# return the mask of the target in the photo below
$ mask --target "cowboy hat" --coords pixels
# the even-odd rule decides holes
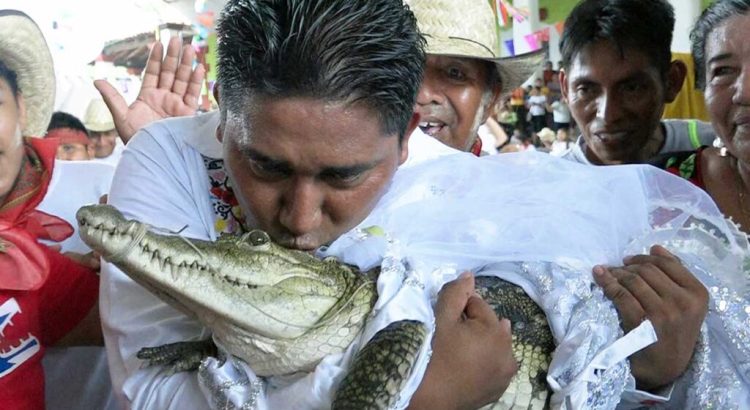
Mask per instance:
[[[6,9],[0,11],[0,60],[11,70],[16,74],[19,92],[23,97],[25,103],[27,119],[26,125],[22,132],[23,136],[31,136],[40,137],[44,135],[52,115],[55,95],[55,77],[52,57],[41,30],[29,16],[20,11]]]
[[[503,92],[510,92],[528,80],[541,65],[546,53],[542,50],[513,57],[499,57],[500,49],[499,34],[496,27],[495,14],[487,0],[404,0],[416,17],[419,29],[427,41],[426,54],[473,58],[489,61],[495,64],[500,75]]]
[[[102,99],[94,98],[96,99],[91,100],[87,108],[83,121],[84,124],[87,129],[92,132],[107,132],[115,129],[113,117],[105,103]]]

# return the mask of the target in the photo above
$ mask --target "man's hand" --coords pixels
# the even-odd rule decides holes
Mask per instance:
[[[409,409],[475,409],[498,400],[508,386],[513,375],[517,372],[518,366],[512,352],[510,323],[507,319],[499,320],[490,306],[474,293],[474,276],[465,272],[460,278],[444,286],[440,293],[435,309],[436,321],[436,329],[432,344],[433,352],[423,380],[411,401]]]
[[[154,44],[149,55],[141,88],[135,102],[128,107],[124,99],[115,88],[105,80],[97,80],[93,83],[100,93],[113,116],[117,132],[126,144],[138,130],[154,121],[170,117],[194,115],[198,107],[198,100],[205,75],[205,68],[199,64],[193,71],[192,64],[195,53],[190,45],[181,46],[181,38],[172,36],[167,49],[167,54],[162,62],[163,46],[159,41]]]
[[[708,309],[708,293],[702,283],[691,274],[674,255],[661,246],[652,246],[649,255],[639,255],[625,258],[624,266],[615,268],[598,266],[594,268],[594,280],[603,288],[605,296],[613,301],[618,311],[623,328],[626,332],[636,327],[647,317],[654,325],[658,338],[656,343],[631,356],[632,372],[640,389],[651,390],[673,382],[685,371],[693,354],[702,324]]]

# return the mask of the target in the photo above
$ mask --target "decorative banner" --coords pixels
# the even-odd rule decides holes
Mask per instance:
[[[536,32],[537,36],[537,40],[540,42],[549,42],[550,40],[550,27],[547,27],[543,29]]]
[[[517,9],[512,6],[508,0],[490,0],[491,5],[493,5],[493,10],[495,13],[497,20],[498,27],[505,27],[509,22],[509,16],[512,16],[515,21],[519,23],[524,22],[529,15],[528,9]]]
[[[516,21],[520,23],[526,20],[530,15],[529,9],[525,8],[520,8],[522,9],[513,9],[512,13]]]
[[[510,57],[511,56],[515,56],[514,44],[514,40],[512,39],[508,40],[506,40],[504,41],[505,45],[509,52]]]
[[[564,28],[565,21],[560,21],[555,24],[555,28],[560,36],[561,35],[562,35]]]
[[[539,44],[537,38],[537,33],[532,33],[530,34],[524,36],[524,37],[528,45],[529,45],[530,51],[535,51],[539,49]]]
[[[505,2],[501,0],[495,0],[495,12],[497,19],[499,27],[505,27],[508,23],[508,11],[505,5]]]
[[[210,11],[207,11],[200,13],[197,15],[197,19],[200,25],[201,25],[207,28],[213,28],[214,24],[214,12]]]

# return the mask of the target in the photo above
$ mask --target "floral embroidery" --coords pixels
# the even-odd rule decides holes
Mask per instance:
[[[680,152],[670,156],[661,168],[668,172],[690,181],[695,185],[702,188],[704,187],[702,181],[701,175],[699,174],[698,161],[699,159],[698,152]]]
[[[203,160],[209,177],[210,186],[210,190],[209,194],[215,216],[215,229],[217,234],[233,234],[245,232],[244,225],[244,218],[242,211],[231,187],[231,183],[224,168],[224,163],[222,159],[216,159],[203,156]]]

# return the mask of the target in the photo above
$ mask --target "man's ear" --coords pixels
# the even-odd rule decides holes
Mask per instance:
[[[683,61],[676,60],[671,62],[667,73],[665,95],[665,102],[670,103],[674,101],[682,88],[685,79],[687,75],[687,67]]]
[[[486,121],[489,116],[496,114],[496,108],[502,92],[502,88],[499,84],[498,86],[494,87],[492,91],[492,95],[487,104],[484,108],[484,114],[482,120],[482,125]]]
[[[221,123],[217,126],[215,133],[217,140],[221,143],[223,143],[223,131]]]
[[[565,70],[561,68],[558,75],[559,77],[559,81],[561,89],[561,97],[566,104],[569,104],[568,97],[568,87],[567,76]]]
[[[215,82],[213,89],[213,94],[214,98],[219,106],[220,106],[220,99],[219,84]],[[223,143],[223,131],[221,121],[217,127],[216,132],[216,136],[217,140],[221,143]]]
[[[409,151],[408,148],[408,143],[411,136],[417,127],[420,121],[420,116],[417,112],[413,112],[412,117],[404,133],[404,135],[400,142],[400,152],[399,165],[403,164],[407,160]]]
[[[214,83],[214,84],[212,92],[213,92],[213,96],[217,104],[217,106],[220,102],[220,96],[219,87],[220,89],[218,82]]]

